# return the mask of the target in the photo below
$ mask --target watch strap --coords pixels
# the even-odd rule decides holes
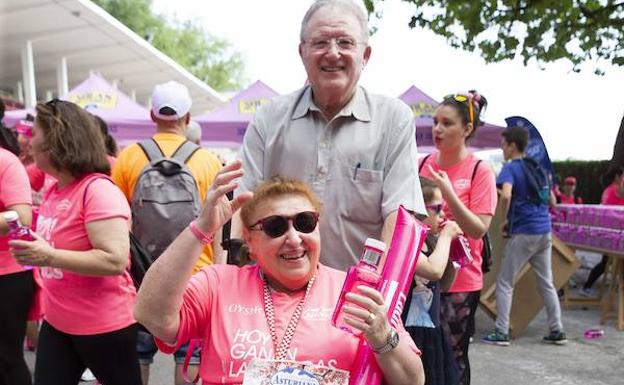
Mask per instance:
[[[382,346],[378,348],[373,348],[371,345],[371,348],[375,354],[383,354],[388,352],[392,350],[398,346],[399,340],[399,336],[397,332],[394,328],[390,328],[390,330],[386,343]]]

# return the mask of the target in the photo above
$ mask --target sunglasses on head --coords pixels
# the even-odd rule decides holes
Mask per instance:
[[[468,108],[469,112],[470,122],[474,125],[473,99],[472,95],[455,94],[451,94],[444,97],[444,100],[448,100],[450,99],[454,100],[459,103],[467,103]]]
[[[443,206],[442,204],[437,204],[433,205],[427,205],[425,206],[426,208],[431,210],[437,215],[439,215],[442,210]]]
[[[289,221],[293,221],[293,226],[295,230],[301,233],[310,233],[314,231],[318,222],[319,214],[311,211],[304,211],[292,216],[283,216],[277,215],[271,216],[261,219],[253,225],[248,228],[251,230],[262,230],[267,235],[272,238],[278,238],[287,232],[289,227]]]

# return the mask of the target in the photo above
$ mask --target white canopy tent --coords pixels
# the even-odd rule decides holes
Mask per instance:
[[[68,90],[88,77],[93,70],[111,80],[121,90],[142,104],[147,105],[154,85],[175,79],[189,88],[193,102],[192,114],[200,114],[226,103],[221,95],[111,16],[89,0],[0,0],[0,87],[22,97],[27,107],[32,106],[36,100],[44,100],[51,96],[65,95]]]

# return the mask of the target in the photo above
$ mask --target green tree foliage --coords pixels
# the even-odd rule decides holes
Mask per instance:
[[[241,88],[243,82],[244,64],[240,54],[232,50],[228,42],[224,40],[211,35],[198,23],[189,21],[181,22],[174,20],[168,20],[163,16],[154,14],[151,9],[151,0],[92,0],[97,4],[133,31],[147,40],[156,48],[173,59],[200,79],[219,91],[237,89]]]
[[[580,71],[580,63],[601,60],[620,66],[624,66],[624,0],[483,0],[477,1],[465,0],[402,0],[414,4],[415,10],[409,25],[412,29],[417,26],[426,28],[439,35],[444,36],[453,47],[479,52],[487,62],[497,62],[521,55],[525,65],[533,57],[541,67],[545,63],[565,58],[571,61],[574,71]],[[363,0],[369,13],[380,17],[377,6],[385,0]],[[595,73],[602,73],[596,64]]]
[[[596,204],[600,203],[601,195],[604,189],[608,185],[608,181],[603,181],[603,177],[607,172],[609,168],[609,161],[605,160],[599,161],[584,161],[568,160],[566,161],[557,161],[553,162],[553,167],[561,185],[566,176],[574,176],[577,180],[576,194],[583,198],[584,203],[589,204]]]

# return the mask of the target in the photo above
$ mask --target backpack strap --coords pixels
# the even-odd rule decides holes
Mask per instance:
[[[137,143],[143,151],[148,159],[149,162],[166,157],[157,143],[153,138],[151,138]]]
[[[419,175],[421,171],[428,159],[432,154],[427,154],[422,160],[422,161],[419,165],[418,170]]]
[[[482,161],[482,159],[478,159],[478,160],[475,164],[472,174],[471,178],[471,182],[473,181],[476,175],[477,170],[479,165]]]
[[[188,161],[200,147],[196,144],[186,140],[178,147],[171,157],[185,163],[189,162]]]

